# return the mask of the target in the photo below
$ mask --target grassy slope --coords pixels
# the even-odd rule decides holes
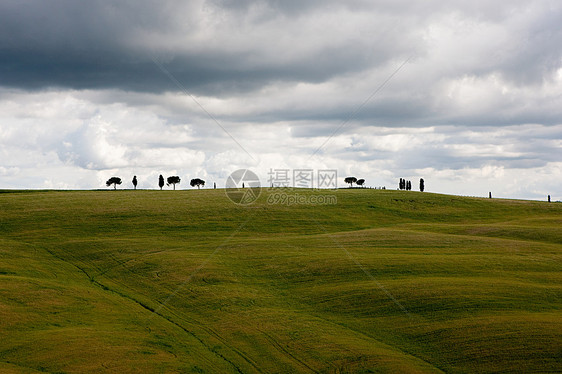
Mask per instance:
[[[562,205],[537,202],[464,198],[424,193],[370,190],[336,190],[338,205],[267,205],[267,190],[256,204],[246,207],[233,205],[220,189],[199,191],[109,191],[0,193],[0,372],[19,372],[136,372],[140,369],[151,372],[436,372],[561,371],[562,333],[561,307]]]

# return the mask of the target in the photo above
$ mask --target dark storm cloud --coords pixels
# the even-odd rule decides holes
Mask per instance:
[[[278,80],[317,82],[325,81],[336,75],[363,69],[382,57],[371,58],[372,51],[366,50],[362,41],[354,44],[327,43],[317,48],[311,48],[300,54],[281,49],[277,51],[278,57],[268,56],[281,35],[272,34],[272,38],[255,44],[250,41],[238,47],[230,48],[228,33],[241,26],[233,13],[245,12],[254,2],[236,2],[236,10],[215,8],[223,2],[195,2],[187,6],[174,2],[122,2],[112,5],[106,2],[74,2],[70,1],[36,2],[7,1],[0,4],[0,76],[2,85],[28,89],[35,89],[53,86],[79,89],[90,88],[117,88],[128,90],[158,92],[177,89],[158,69],[152,59],[157,59],[188,89],[207,94],[220,94],[224,92],[252,90]],[[249,21],[250,32],[238,38],[250,40],[268,27],[260,25],[259,16]],[[273,2],[274,8],[259,13],[270,14],[273,18],[281,16],[271,10],[277,8],[289,13],[299,8],[296,3]],[[200,32],[204,38],[216,38],[214,47],[189,38]],[[206,29],[206,20],[197,17],[208,17],[210,21],[218,23],[217,30]],[[273,27],[298,26],[299,21],[281,21],[280,25]],[[303,32],[302,38],[321,37]],[[307,6],[310,10],[315,4],[311,2]]]
[[[79,89],[109,89],[158,93],[180,90],[155,64],[154,58],[192,94],[224,98],[284,85],[287,95],[298,83],[315,84],[337,82],[330,90],[341,93],[342,101],[304,97],[300,102],[311,102],[309,107],[276,105],[276,98],[252,113],[244,113],[238,117],[247,121],[303,120],[344,121],[403,60],[412,58],[405,70],[406,80],[387,88],[353,117],[369,125],[400,125],[423,126],[429,124],[510,124],[528,122],[552,123],[558,120],[558,112],[528,110],[523,113],[511,110],[520,103],[499,103],[494,111],[481,109],[463,113],[454,106],[439,103],[444,95],[442,81],[454,82],[468,76],[484,79],[496,76],[518,87],[536,87],[552,80],[562,61],[562,29],[558,26],[562,17],[562,8],[549,1],[534,3],[515,1],[508,3],[437,1],[360,1],[200,0],[191,2],[108,1],[3,1],[0,5],[0,85],[30,90],[52,87]],[[352,87],[367,84],[363,89]]]

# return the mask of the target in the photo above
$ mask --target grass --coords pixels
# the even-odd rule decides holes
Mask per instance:
[[[337,205],[268,205],[268,190],[264,190],[258,201],[250,206],[233,205],[222,190],[178,191],[2,191],[0,197],[0,372],[121,372],[266,373],[311,372],[369,373],[376,372],[561,372],[562,336],[562,204],[541,202],[470,198],[403,191],[351,189],[328,192],[337,197]],[[299,196],[321,193],[307,190],[298,190]]]

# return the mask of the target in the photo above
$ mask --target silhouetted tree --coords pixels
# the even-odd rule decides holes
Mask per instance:
[[[409,191],[411,190],[411,181],[407,181],[406,186],[406,190]]]
[[[549,204],[551,201],[551,197],[552,196],[548,195],[548,200]]]
[[[492,196],[492,194],[490,191],[489,193],[489,197],[491,200]]]
[[[424,192],[425,187],[424,183],[424,179],[422,178],[420,178],[419,187],[420,191],[423,192]]]
[[[356,182],[357,185],[359,186],[363,186],[365,182],[365,180],[363,179],[358,179]]]
[[[173,186],[174,191],[175,189],[175,185],[180,183],[181,181],[180,177],[178,176],[171,176],[167,178],[167,185],[169,186],[171,183]]]
[[[197,178],[195,178],[190,181],[190,185],[193,187],[197,186],[199,190],[200,187],[205,185],[205,181],[201,179]]]
[[[216,182],[214,182],[214,184],[213,188],[216,189]]]
[[[135,191],[136,190],[137,184],[137,179],[136,174],[133,178],[132,183],[134,187]]]
[[[106,182],[106,186],[109,187],[112,185],[114,185],[114,189],[116,189],[116,185],[121,184],[122,182],[121,178],[117,177],[112,177]]]
[[[164,185],[164,177],[161,175],[159,175],[159,184],[158,184],[160,188],[161,191]]]
[[[403,179],[401,177],[399,183],[399,188],[400,190],[404,190],[405,188],[405,184]]]
[[[353,183],[357,182],[357,178],[355,177],[346,177],[344,180],[344,182],[350,184],[350,187],[352,187]]]

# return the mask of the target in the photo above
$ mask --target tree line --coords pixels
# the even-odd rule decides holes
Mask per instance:
[[[166,185],[168,186],[172,185],[175,191],[176,184],[180,184],[181,180],[180,176],[169,176],[166,180]],[[119,177],[111,177],[106,182],[107,187],[113,186],[116,190],[117,185],[121,185],[123,180]],[[195,178],[190,180],[190,187],[198,187],[198,189],[205,186],[205,181],[199,178]],[[164,186],[165,182],[163,175],[159,175],[158,181],[158,185],[161,191]],[[137,176],[135,175],[132,180],[135,191],[137,186],[138,182]],[[216,182],[213,187],[216,188]]]
[[[350,188],[353,187],[353,183],[354,183],[358,186],[363,187],[366,180],[362,179],[358,179],[355,177],[346,177],[343,182],[350,184]],[[400,178],[399,183],[399,189],[401,190],[405,190],[409,191],[412,189],[412,185],[411,181]],[[420,178],[419,185],[419,189],[422,193],[423,192],[425,188],[425,183],[423,178]]]
[[[362,187],[364,185],[365,181],[365,179],[358,179],[355,177],[346,177],[344,180],[344,182],[350,184],[350,187],[353,187],[353,183],[354,183],[358,186]]]
[[[410,191],[412,188],[412,184],[410,180],[406,180],[402,178],[400,178],[399,185],[399,189],[402,190]],[[425,183],[423,178],[420,178],[419,185],[419,189],[422,193],[424,191],[425,187]]]
[[[176,184],[180,184],[181,180],[180,176],[169,176],[166,180],[166,184],[163,175],[159,175],[158,181],[158,185],[161,191],[165,184],[168,186],[172,185],[175,191]],[[355,177],[345,177],[344,182],[349,184],[352,188],[354,183],[360,187],[364,187],[365,179],[358,179]],[[107,180],[106,185],[108,187],[113,186],[116,190],[117,185],[121,185],[122,181],[120,177],[112,177]],[[399,183],[399,189],[408,191],[412,189],[411,181],[400,178]],[[205,181],[199,178],[195,178],[190,180],[190,186],[200,188],[205,186]],[[425,183],[422,177],[419,182],[419,189],[422,193],[425,188]],[[138,183],[137,176],[135,175],[132,180],[135,191]],[[214,183],[214,187],[216,190],[216,183]]]

